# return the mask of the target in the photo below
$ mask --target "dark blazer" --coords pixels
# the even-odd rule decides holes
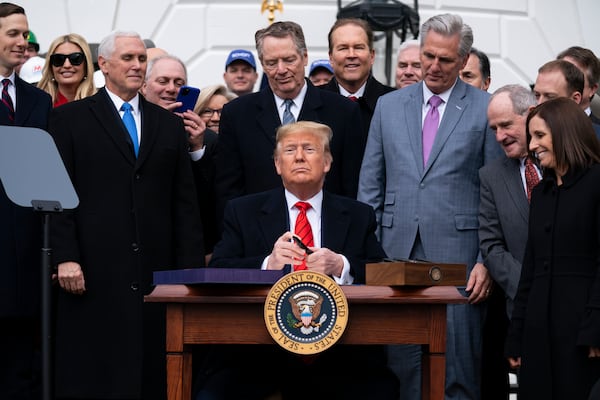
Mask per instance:
[[[276,130],[281,124],[273,93],[269,87],[259,92],[241,96],[225,105],[221,118],[219,133],[216,186],[219,205],[218,209],[221,214],[227,200],[247,194],[260,192],[282,186],[281,178],[277,175],[273,160]],[[333,161],[332,167],[326,178],[325,189],[333,193],[355,198],[357,193],[358,179],[365,142],[362,138],[360,113],[356,104],[333,93],[316,88],[306,79],[307,91],[298,119],[319,122],[327,125],[334,131],[331,146]]]
[[[42,231],[39,216],[35,215],[31,208],[24,208],[14,205],[8,198],[2,185],[0,187],[0,253],[0,317],[17,317],[38,315],[40,301],[40,271],[41,265],[40,256]],[[46,129],[49,114],[52,108],[51,98],[47,93],[27,83],[16,75],[15,86],[17,97],[15,120],[14,125],[19,126]],[[0,105],[0,125],[9,125],[7,109]]]
[[[56,397],[139,398],[164,398],[164,374],[164,343],[162,314],[153,311],[153,305],[144,305],[143,296],[152,290],[152,273],[157,270],[196,267],[203,264],[202,234],[186,136],[181,119],[140,97],[142,139],[138,159],[134,155],[129,136],[116,109],[105,90],[101,90],[93,96],[55,108],[50,117],[49,127],[79,197],[80,204],[73,213],[65,213],[53,221],[51,236],[56,264],[67,261],[80,262],[84,275],[87,292],[79,297],[59,290],[56,318]],[[157,385],[156,391],[142,394],[142,382],[145,390]]]
[[[595,114],[591,113],[590,114],[589,116],[593,124],[600,125],[600,118],[598,118]]]
[[[280,188],[269,191],[246,196],[230,201],[225,212],[223,237],[214,250],[211,266],[246,268],[260,268],[264,258],[270,254],[274,244],[281,235],[290,229],[289,218],[284,190]],[[366,261],[378,261],[386,256],[375,236],[375,215],[370,207],[358,201],[324,192],[322,207],[322,246],[345,256],[350,263],[351,271],[356,283],[364,283],[365,279],[364,266]]]
[[[204,247],[206,254],[211,253],[219,237],[219,230],[215,213],[216,207],[215,181],[216,165],[216,157],[218,134],[210,129],[206,129],[204,133],[204,139],[205,151],[203,156],[200,160],[192,161],[192,169],[194,176],[200,214],[202,223],[204,243]]]
[[[365,88],[364,95],[357,101],[360,107],[364,138],[365,136],[365,142],[368,134],[370,124],[375,108],[377,101],[379,97],[396,89],[385,85],[378,81],[371,75],[368,79]],[[326,84],[318,87],[340,94],[340,92],[338,83],[334,77]]]
[[[563,185],[557,186],[554,178],[549,176],[533,189],[528,228],[528,241],[507,342],[507,355],[522,358],[519,383],[519,398],[530,399],[586,399],[593,385],[600,377],[600,362],[596,359],[587,357],[589,346],[600,347],[600,274],[599,263],[600,255],[600,165],[596,164],[585,171],[569,171],[563,178]]]
[[[507,315],[511,314],[521,272],[521,265],[525,251],[527,236],[527,226],[529,214],[529,205],[522,181],[520,169],[520,160],[505,157],[483,167],[479,170],[480,184],[479,234],[481,252],[486,266],[495,282],[499,284],[506,296]]]

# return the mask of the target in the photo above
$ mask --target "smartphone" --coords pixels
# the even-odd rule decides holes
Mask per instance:
[[[188,110],[194,110],[198,97],[200,93],[200,89],[193,87],[184,85],[180,89],[175,102],[182,102],[182,106],[174,110],[174,112],[182,113]]]
[[[303,243],[299,237],[295,236],[293,236],[293,239],[296,244],[305,251],[307,255],[309,255],[313,253],[313,252],[307,245]]]

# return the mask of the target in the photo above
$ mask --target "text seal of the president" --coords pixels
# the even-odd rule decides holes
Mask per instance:
[[[334,345],[341,337],[346,327],[348,320],[348,304],[345,294],[337,283],[331,278],[323,274],[306,270],[289,273],[274,284],[267,296],[264,307],[264,317],[267,329],[275,342],[288,351],[298,354],[307,355],[320,353]]]

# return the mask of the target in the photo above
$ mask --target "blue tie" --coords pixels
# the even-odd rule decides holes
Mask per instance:
[[[285,109],[283,115],[283,116],[282,124],[285,125],[296,122],[295,121],[295,119],[293,115],[290,110],[292,103],[293,105],[293,100],[289,99],[284,100]]]
[[[123,103],[121,109],[124,113],[122,118],[124,124],[128,131],[132,141],[135,155],[136,157],[138,156],[139,146],[138,139],[137,130],[135,122],[133,115],[131,111],[133,107],[128,103]]]

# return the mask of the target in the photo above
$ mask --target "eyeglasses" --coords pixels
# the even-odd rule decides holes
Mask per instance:
[[[60,67],[64,65],[66,59],[68,59],[71,65],[76,66],[81,65],[85,60],[85,55],[81,52],[77,52],[66,55],[58,53],[51,55],[50,58],[51,64],[55,67]]]
[[[200,114],[200,116],[205,117],[212,117],[216,112],[219,117],[220,117],[222,112],[222,109],[213,109],[207,108],[203,110],[202,110]]]

